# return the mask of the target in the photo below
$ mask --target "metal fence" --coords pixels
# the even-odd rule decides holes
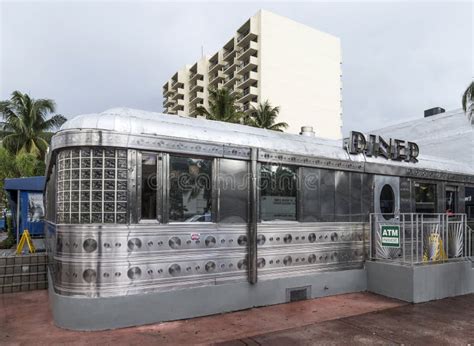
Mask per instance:
[[[401,213],[399,214],[370,214],[370,244],[369,257],[373,260],[396,262],[402,264],[413,265],[466,259],[471,256],[472,244],[472,231],[467,225],[467,219],[466,214],[447,214],[437,213],[433,214],[411,213]]]

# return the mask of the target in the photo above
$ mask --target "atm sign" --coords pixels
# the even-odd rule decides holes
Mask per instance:
[[[382,246],[385,247],[390,247],[399,248],[400,246],[400,226],[396,225],[381,225],[381,232]]]

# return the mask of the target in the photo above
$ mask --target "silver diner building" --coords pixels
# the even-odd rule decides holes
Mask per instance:
[[[474,187],[474,170],[471,166],[423,155],[423,147],[417,147],[375,136],[363,146],[359,137],[344,146],[341,142],[319,139],[310,132],[294,135],[226,123],[126,109],[113,109],[102,113],[79,116],[67,122],[53,138],[47,160],[46,231],[50,262],[49,267],[50,297],[55,323],[62,327],[81,330],[98,330],[192,317],[336,294],[369,290],[411,301],[440,298],[425,288],[421,296],[412,282],[419,272],[430,268],[428,287],[447,281],[442,295],[462,294],[474,288],[469,258],[471,245],[465,210],[465,189]],[[452,272],[467,276],[465,282],[453,281]],[[381,151],[366,150],[371,142]],[[387,151],[381,150],[387,141]]]

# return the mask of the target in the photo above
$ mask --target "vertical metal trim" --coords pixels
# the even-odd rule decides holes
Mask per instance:
[[[211,183],[212,193],[211,220],[214,224],[221,220],[220,219],[220,205],[219,201],[220,193],[219,182],[218,180],[220,168],[220,159],[214,158],[212,164],[212,175],[211,179],[212,179]]]
[[[156,180],[156,187],[157,191],[156,195],[157,201],[157,208],[156,212],[158,222],[161,223],[163,222],[163,206],[164,202],[163,198],[163,194],[164,188],[163,190],[164,173],[163,175],[164,169],[164,154],[160,153],[157,153]]]
[[[136,150],[128,150],[128,180],[129,184],[128,189],[129,196],[128,197],[128,204],[130,213],[129,220],[130,224],[138,223],[141,218],[141,192],[142,188],[141,179],[141,152],[137,152]]]
[[[296,200],[296,220],[299,222],[304,222],[303,217],[304,211],[303,207],[304,203],[304,189],[305,169],[302,167],[297,167],[297,174],[296,195],[297,193]]]
[[[248,279],[249,283],[254,284],[257,282],[257,228],[258,196],[258,180],[258,171],[257,167],[258,149],[253,147],[251,150],[251,171],[250,194],[250,210],[248,230]]]
[[[170,170],[169,172],[170,166],[170,154],[164,153],[162,157],[162,187],[161,191],[162,201],[162,219],[163,219],[162,223],[169,223],[169,191],[170,183],[169,185]]]

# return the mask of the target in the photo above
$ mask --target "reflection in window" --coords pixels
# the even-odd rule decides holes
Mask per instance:
[[[141,192],[141,219],[150,220],[157,219],[157,154],[152,154],[142,153],[142,179],[141,183],[142,187]]]
[[[296,202],[297,180],[297,167],[278,165],[262,165],[261,169],[260,188],[261,192],[260,205],[260,216],[262,221],[281,220],[296,220]]]
[[[436,213],[436,184],[419,183],[415,183],[415,205],[417,213]]]
[[[474,220],[474,187],[466,187],[465,190],[465,211],[467,215],[468,220]]]
[[[177,222],[212,222],[212,160],[170,156],[170,185],[169,198],[170,202],[169,209],[169,220]]]
[[[393,212],[394,214],[395,204],[395,198],[393,190],[391,186],[387,184],[383,186],[383,187],[380,194],[380,210],[383,215],[382,216],[387,220],[391,219],[394,217]]]
[[[448,186],[446,187],[445,196],[445,213],[451,214],[456,213],[457,207],[457,200],[458,196],[457,192],[457,188],[452,186]]]

